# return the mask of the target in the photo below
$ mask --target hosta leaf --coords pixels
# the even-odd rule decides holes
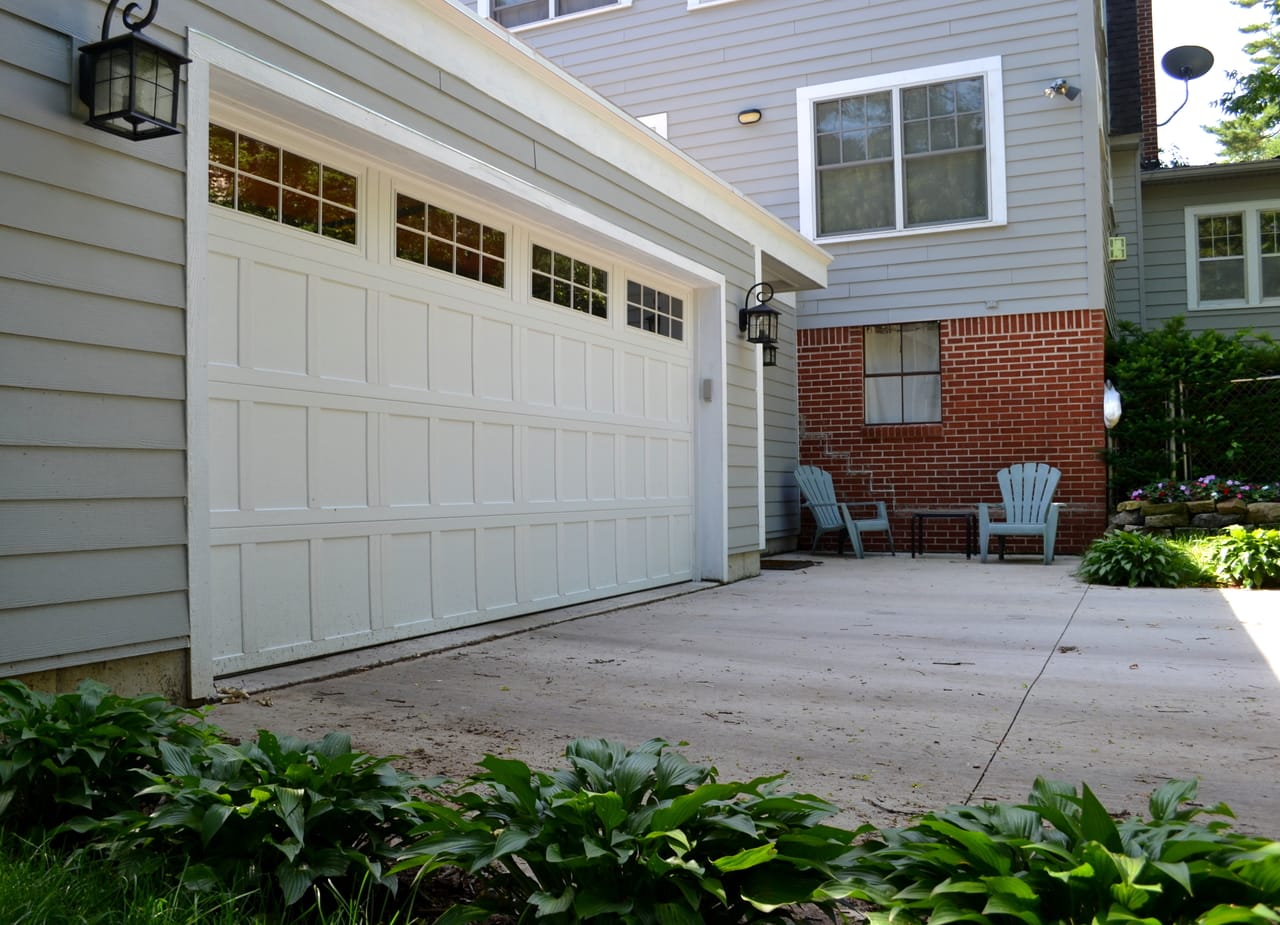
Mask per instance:
[[[1038,840],[1043,834],[1043,822],[1040,814],[1027,808],[1003,804],[997,804],[991,808],[991,818],[997,831],[1001,834],[1013,836],[1028,840]]]
[[[628,815],[621,796],[615,792],[592,794],[590,798],[592,807],[596,816],[607,831],[617,828],[625,821]]]
[[[979,832],[972,832],[937,818],[926,817],[919,822],[919,827],[934,831],[960,843],[970,856],[967,860],[971,864],[977,863],[987,871],[999,874],[1007,874],[1012,870],[1010,858],[987,833]]]
[[[458,904],[450,907],[440,916],[435,920],[434,925],[468,925],[468,923],[485,920],[493,915],[493,910],[477,905],[466,905]]]
[[[658,925],[704,925],[705,920],[695,909],[687,906],[673,903],[661,903],[655,905],[654,912]]]
[[[661,830],[678,828],[691,818],[710,801],[729,800],[741,792],[741,785],[733,784],[706,784],[689,793],[676,798],[667,806],[655,813],[652,822],[654,828]]]
[[[985,915],[957,904],[948,902],[943,902],[931,910],[928,917],[929,925],[947,925],[952,922],[974,922],[987,925],[990,921]]]
[[[278,866],[276,873],[276,878],[284,898],[286,905],[291,905],[300,899],[306,893],[314,878],[308,870],[297,864],[287,862]]]
[[[223,884],[212,868],[205,864],[190,864],[182,871],[181,878],[182,885],[186,888],[198,892],[210,891],[222,888]]]
[[[1176,883],[1190,896],[1193,892],[1190,871],[1185,863],[1173,863],[1162,861],[1151,861],[1151,866],[1165,874]]]
[[[713,861],[715,867],[723,872],[728,872],[745,870],[767,862],[775,857],[777,853],[776,847],[772,842],[741,851],[735,854],[719,858]]]
[[[1196,925],[1272,925],[1280,922],[1280,909],[1259,904],[1249,908],[1241,906],[1223,904],[1216,906],[1196,919]]]
[[[533,813],[538,800],[531,784],[533,776],[528,766],[522,762],[511,759],[503,759],[493,755],[487,755],[479,764],[490,772],[481,779],[499,784],[507,789],[518,801],[523,811]]]
[[[1019,899],[1006,894],[998,894],[990,897],[982,910],[983,915],[993,916],[997,915],[1014,917],[1029,925],[1039,925],[1041,918],[1031,909],[1027,907],[1031,904],[1024,900]]]
[[[987,893],[990,889],[985,881],[992,880],[1011,879],[1015,878],[984,878],[984,880],[977,880],[969,879],[957,880],[949,877],[933,887],[931,894],[936,895],[948,893]]]
[[[1087,785],[1082,785],[1081,802],[1081,829],[1083,836],[1087,839],[1098,842],[1111,851],[1118,852],[1122,850],[1122,841],[1115,823],[1100,802]]]
[[[658,764],[659,756],[653,753],[639,753],[633,752],[617,763],[612,772],[613,788],[628,806],[633,806],[636,798],[642,794]]]
[[[1067,883],[1074,881],[1089,879],[1095,877],[1095,870],[1093,866],[1086,862],[1075,867],[1069,870],[1061,871],[1048,871],[1049,876]]]
[[[299,842],[305,841],[305,825],[303,801],[306,792],[302,789],[279,786],[275,788],[276,795],[279,802],[280,813],[282,820]]]
[[[1178,818],[1177,810],[1180,804],[1194,799],[1198,789],[1197,780],[1171,780],[1152,792],[1149,798],[1149,811],[1153,821],[1166,821]]]
[[[512,826],[500,832],[493,846],[492,854],[488,860],[495,859],[518,853],[533,839],[533,833],[519,827]]]
[[[201,824],[201,842],[207,848],[212,839],[221,828],[227,819],[234,812],[231,807],[221,803],[214,803],[207,808],[203,816]]]
[[[986,878],[986,886],[994,894],[998,893],[1022,899],[1033,900],[1037,895],[1036,891],[1023,879],[1010,876]]]
[[[537,910],[537,916],[541,917],[563,913],[572,908],[575,892],[573,886],[568,886],[561,894],[557,896],[550,893],[541,891],[531,894],[528,900]]]

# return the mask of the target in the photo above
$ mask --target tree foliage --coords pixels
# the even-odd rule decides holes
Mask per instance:
[[[1245,9],[1258,8],[1258,13],[1267,15],[1267,21],[1254,23],[1240,30],[1248,38],[1242,47],[1257,68],[1251,73],[1228,72],[1236,86],[1219,100],[1219,105],[1230,117],[1206,129],[1217,137],[1223,156],[1232,161],[1259,159],[1280,156],[1280,51],[1280,0],[1232,0],[1235,4]]]

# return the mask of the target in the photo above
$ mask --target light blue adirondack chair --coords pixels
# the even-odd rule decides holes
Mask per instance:
[[[1039,536],[1043,538],[1043,558],[1046,565],[1052,563],[1060,505],[1051,501],[1061,475],[1061,471],[1043,463],[1020,463],[998,471],[997,477],[1003,501],[1005,520],[991,520],[991,505],[982,502],[978,506],[979,549],[981,561],[986,562],[990,538],[998,537],[999,557],[1003,561],[1006,537],[1017,535]]]
[[[837,502],[832,477],[829,472],[817,467],[800,466],[793,472],[802,494],[803,504],[813,514],[816,530],[811,552],[815,551],[820,538],[827,533],[839,531],[840,535],[838,554],[842,555],[846,536],[850,539],[856,558],[861,559],[865,556],[861,533],[883,531],[887,533],[890,552],[896,556],[890,524],[884,502],[875,501],[861,502]],[[875,517],[854,519],[849,508],[874,507]]]

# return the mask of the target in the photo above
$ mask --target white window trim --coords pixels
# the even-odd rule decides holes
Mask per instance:
[[[1256,308],[1280,305],[1280,298],[1274,297],[1263,299],[1262,294],[1262,262],[1258,235],[1259,227],[1258,212],[1266,210],[1280,210],[1280,199],[1267,199],[1189,206],[1184,209],[1185,249],[1188,310],[1201,310]],[[1245,254],[1245,299],[1201,301],[1199,294],[1198,221],[1200,217],[1241,212],[1244,220]]]
[[[1005,139],[1004,134],[1002,60],[1000,56],[983,58],[799,88],[796,92],[799,158],[800,232],[811,240],[829,243],[937,233],[961,229],[1000,226],[1007,224]],[[815,168],[814,113],[816,103],[826,100],[972,76],[984,76],[986,115],[989,218],[926,226],[818,236]],[[895,153],[900,143],[899,121],[895,113],[894,128]],[[895,189],[901,190],[901,179],[898,175]],[[899,171],[902,162],[898,159],[894,169]]]
[[[546,19],[510,27],[502,27],[513,33],[536,29],[556,23],[585,18],[630,7],[634,0],[615,0],[611,4],[584,11],[558,16],[550,16]],[[477,12],[482,16],[501,26],[497,20],[492,18],[492,9],[491,0],[477,0]]]
[[[687,7],[689,10],[725,5],[731,3],[738,2],[738,0],[688,0]]]

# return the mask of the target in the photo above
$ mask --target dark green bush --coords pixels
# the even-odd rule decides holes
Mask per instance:
[[[139,795],[155,805],[125,811],[88,828],[103,841],[110,855],[134,869],[150,871],[160,864],[191,889],[254,891],[266,908],[293,905],[319,882],[339,882],[346,888],[372,882],[394,892],[398,880],[387,872],[397,844],[420,822],[409,803],[416,782],[390,765],[392,758],[378,758],[352,750],[349,736],[332,732],[316,743],[260,731],[257,742],[234,746],[222,742],[193,751],[162,742],[162,769],[144,774],[151,782]]]
[[[1091,583],[1137,587],[1176,587],[1201,579],[1199,567],[1183,548],[1160,537],[1136,532],[1112,531],[1090,544],[1083,555],[1077,574]]]
[[[811,901],[830,907],[835,898],[849,893],[833,881],[851,855],[855,833],[819,824],[837,810],[815,796],[777,792],[778,775],[741,783],[716,783],[716,769],[691,763],[656,739],[634,750],[600,739],[578,739],[566,748],[569,767],[550,774],[532,771],[521,762],[488,756],[480,765],[487,769],[451,798],[452,808],[436,802],[418,804],[418,811],[428,818],[402,869],[459,867],[479,878],[485,887],[475,902],[453,907],[441,922],[466,922],[503,912],[550,925],[595,920],[609,923],[691,925],[785,920],[787,909]]]
[[[1037,779],[1027,804],[952,808],[924,816],[911,827],[887,830],[864,845],[852,881],[884,910],[869,917],[875,925],[968,921],[996,925],[1054,925],[1072,923],[1171,925],[1177,923],[1266,925],[1280,920],[1280,842],[1226,831],[1225,821],[1195,822],[1200,813],[1231,815],[1222,804],[1207,810],[1183,805],[1197,793],[1194,781],[1173,781],[1153,792],[1149,801],[1150,820],[1115,822],[1086,785],[1079,794],[1069,785]]]
[[[1239,526],[1232,526],[1224,535],[1214,538],[1210,550],[1210,558],[1217,576],[1223,582],[1253,589],[1259,589],[1269,586],[1280,586],[1280,530],[1249,530]]]
[[[55,695],[34,691],[14,679],[0,681],[0,820],[9,831],[52,829],[78,816],[105,816],[133,805],[135,794],[148,782],[137,772],[160,767],[160,744],[165,741],[177,748],[198,747],[218,739],[220,731],[204,722],[202,713],[173,706],[157,694],[128,698],[115,695],[103,684],[87,680],[74,692]]]

